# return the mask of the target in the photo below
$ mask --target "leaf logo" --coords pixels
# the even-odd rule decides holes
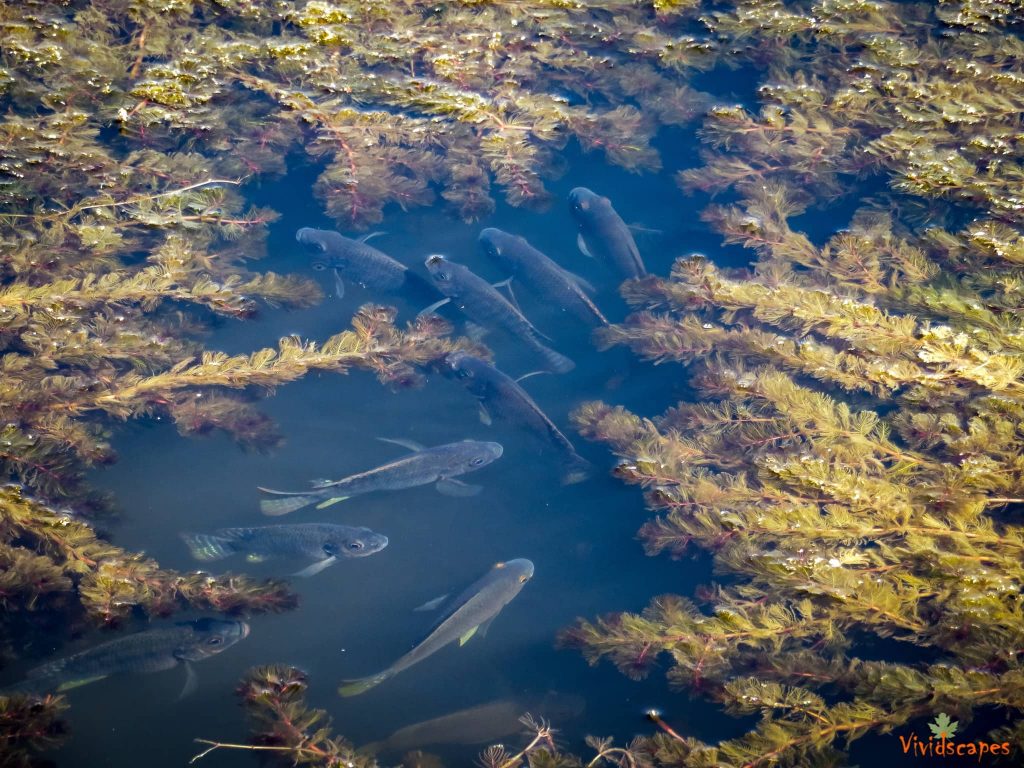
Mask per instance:
[[[958,721],[951,721],[949,717],[946,713],[940,713],[935,719],[934,723],[929,724],[929,728],[934,736],[943,739],[951,739],[956,733],[958,726]]]

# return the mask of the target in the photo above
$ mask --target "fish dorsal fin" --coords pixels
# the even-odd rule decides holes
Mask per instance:
[[[311,487],[314,489],[320,489],[324,488],[329,487],[335,484],[335,481],[323,478],[318,478],[310,481]]]
[[[459,639],[459,643],[460,647],[466,644],[474,635],[478,631],[478,626],[475,626],[465,632]]]
[[[390,438],[378,437],[376,439],[382,442],[394,444],[408,449],[414,452],[417,452],[425,450],[425,446],[413,440],[401,438]]]
[[[592,254],[589,250],[583,236],[580,232],[577,237],[577,244],[578,248],[583,255],[590,258],[594,258]]]
[[[581,276],[574,273],[566,269],[561,268],[563,274],[569,281],[573,283],[586,293],[591,294],[596,293],[596,289],[591,283]]]

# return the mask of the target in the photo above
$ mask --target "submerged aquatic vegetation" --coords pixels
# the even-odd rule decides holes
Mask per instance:
[[[738,107],[712,108],[704,124],[704,166],[680,174],[686,188],[737,193],[736,203],[708,207],[702,216],[726,241],[751,249],[757,258],[747,270],[722,270],[700,255],[678,259],[669,278],[651,277],[623,285],[624,298],[642,311],[597,334],[601,345],[626,345],[645,360],[687,364],[696,397],[650,419],[604,403],[586,403],[574,416],[585,436],[607,443],[622,460],[616,475],[645,489],[646,504],[660,514],[639,531],[647,552],[681,557],[695,547],[709,551],[726,582],[698,594],[706,610],[678,595],[657,596],[643,614],[615,614],[579,623],[561,636],[593,662],[606,657],[630,677],[643,677],[668,657],[670,683],[712,699],[735,714],[761,714],[755,730],[715,745],[660,736],[664,765],[834,765],[844,744],[946,711],[967,722],[1021,721],[1024,636],[1024,530],[1007,506],[1024,503],[1022,411],[1024,386],[1018,292],[1019,166],[1017,142],[1021,112],[1005,83],[1021,77],[1024,49],[979,2],[947,5],[818,2],[802,6],[741,2],[712,12],[705,21],[739,60],[769,65],[759,116]],[[865,198],[847,228],[818,245],[791,222],[811,207],[852,192]],[[1019,724],[990,733],[991,740],[1024,748]],[[879,639],[922,648],[917,664]]]
[[[306,675],[296,668],[272,666],[251,669],[237,691],[255,724],[252,744],[234,744],[205,739],[195,740],[207,747],[190,760],[191,765],[219,749],[247,750],[278,758],[281,764],[318,766],[323,767],[374,768],[379,765],[375,758],[333,734],[330,720],[323,710],[311,709],[305,704]],[[523,713],[522,747],[512,750],[502,745],[491,746],[479,755],[478,764],[486,768],[518,768],[525,765],[538,768],[578,768],[581,764],[579,758],[561,751],[556,742],[556,731],[550,724]],[[650,764],[641,751],[639,740],[625,748],[613,746],[611,740],[587,738],[587,743],[595,753],[587,764],[591,768],[605,767],[634,768]],[[408,753],[402,761],[403,766],[442,766],[435,756],[416,751]]]

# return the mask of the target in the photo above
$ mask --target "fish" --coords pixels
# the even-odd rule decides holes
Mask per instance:
[[[372,234],[357,240],[346,237],[337,232],[304,227],[298,230],[295,237],[298,242],[319,252],[311,265],[316,271],[333,270],[335,278],[335,294],[341,299],[345,294],[345,278],[366,288],[395,293],[410,289],[419,294],[432,296],[436,293],[426,280],[389,255],[367,244]]]
[[[276,557],[304,557],[315,561],[312,565],[293,575],[302,576],[313,576],[341,559],[370,556],[388,546],[388,538],[367,528],[318,523],[218,529],[213,534],[187,533],[181,535],[194,558],[203,561],[216,561],[242,552],[251,558],[262,559]]]
[[[446,368],[478,399],[481,409],[481,419],[489,424],[492,416],[523,427],[556,449],[562,457],[562,483],[566,485],[580,482],[589,476],[591,467],[588,461],[577,454],[573,445],[522,387],[514,380],[487,362],[462,351],[449,353],[445,359]]]
[[[610,200],[583,187],[578,187],[571,190],[569,197],[572,213],[579,227],[578,246],[585,255],[602,259],[611,265],[623,279],[638,278],[647,274],[638,249],[630,230],[612,206]]]
[[[523,282],[540,297],[556,306],[566,309],[584,321],[607,325],[608,321],[586,293],[594,291],[593,287],[582,278],[564,269],[543,253],[535,248],[522,236],[513,235],[496,228],[486,228],[480,232],[478,240],[485,253],[511,273],[515,279]]]
[[[365,753],[398,755],[428,745],[449,744],[473,745],[493,743],[527,730],[520,719],[528,713],[560,725],[566,720],[580,716],[586,704],[581,697],[553,692],[543,697],[527,697],[495,700],[400,728],[384,740],[367,744],[360,750]]]
[[[61,692],[82,686],[114,675],[154,673],[184,664],[186,668],[186,682],[180,697],[193,691],[198,681],[189,663],[204,660],[220,653],[249,635],[249,625],[242,621],[231,621],[212,618],[203,618],[189,622],[181,622],[169,627],[154,628],[102,643],[92,648],[47,663],[28,671],[26,680],[4,690],[8,692],[30,693]]]
[[[534,574],[534,565],[529,559],[514,559],[499,563],[450,602],[437,622],[428,634],[410,650],[385,669],[367,677],[342,681],[338,689],[341,696],[348,697],[363,693],[427,658],[456,640],[463,645],[478,633],[483,637],[494,618],[521,590],[523,586]]]
[[[542,343],[542,335],[518,309],[500,294],[496,288],[463,265],[452,262],[441,255],[434,254],[428,257],[424,263],[437,289],[471,320],[485,327],[497,327],[530,346],[543,359],[548,371],[563,373],[573,369],[576,365],[568,358]]]
[[[315,481],[312,490],[300,492],[289,492],[260,487],[259,491],[279,498],[261,500],[260,507],[263,514],[273,516],[285,515],[315,503],[319,509],[352,497],[375,491],[392,491],[434,483],[439,492],[453,496],[470,496],[478,494],[482,487],[464,483],[456,479],[460,475],[480,469],[501,457],[503,449],[500,443],[468,440],[427,448],[408,440],[384,440],[409,448],[414,452],[381,466],[334,481],[323,480]]]

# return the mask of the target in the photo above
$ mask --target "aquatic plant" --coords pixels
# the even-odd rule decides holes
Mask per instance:
[[[42,698],[16,695],[8,697],[0,697],[0,765],[4,768],[22,768],[32,764],[30,756],[33,752],[57,746],[63,739],[65,732],[59,717],[66,708],[66,702],[62,696],[49,696]]]
[[[247,750],[264,753],[268,757],[277,757],[282,764],[320,766],[324,768],[375,768],[378,764],[373,756],[360,753],[344,740],[333,735],[331,723],[324,711],[309,708],[304,701],[308,678],[300,670],[290,667],[271,666],[251,669],[237,691],[254,723],[252,744],[234,744],[205,739],[195,740],[207,747],[190,760],[191,765],[219,749]],[[485,768],[580,768],[583,764],[574,756],[562,753],[556,744],[555,731],[547,722],[539,721],[524,713],[523,746],[514,752],[502,745],[491,746],[481,753],[478,763]],[[610,739],[587,739],[595,754],[587,764],[588,768],[611,766],[618,768],[638,768],[649,765],[640,752],[639,740],[626,748],[614,746]],[[402,765],[408,768],[441,768],[442,764],[435,756],[413,751],[403,758]]]
[[[561,637],[593,662],[606,658],[631,677],[642,677],[668,658],[670,683],[710,698],[732,713],[762,716],[754,731],[716,745],[660,736],[659,764],[685,766],[833,765],[843,757],[839,746],[946,710],[967,723],[981,712],[1019,722],[990,735],[1022,749],[1024,531],[1008,508],[1024,502],[1020,301],[1018,167],[1019,108],[1001,83],[1021,76],[1021,44],[1000,29],[1009,14],[983,3],[928,5],[876,2],[817,2],[802,6],[741,2],[711,12],[704,21],[735,60],[769,67],[756,116],[739,107],[714,107],[705,120],[703,166],[679,174],[686,189],[737,193],[736,203],[708,206],[702,217],[729,242],[752,250],[756,258],[747,270],[723,270],[698,255],[678,259],[669,277],[627,282],[621,292],[639,310],[623,323],[598,332],[601,346],[626,345],[646,361],[685,363],[696,397],[650,419],[604,403],[586,403],[574,416],[584,435],[608,444],[621,459],[616,476],[642,487],[648,507],[660,513],[639,531],[647,553],[683,557],[695,547],[710,552],[725,582],[698,592],[699,605],[678,595],[657,596],[643,614],[615,614],[579,622]],[[790,223],[810,208],[852,193],[865,198],[847,227],[819,246]],[[917,664],[898,652],[899,643],[921,649]]]

